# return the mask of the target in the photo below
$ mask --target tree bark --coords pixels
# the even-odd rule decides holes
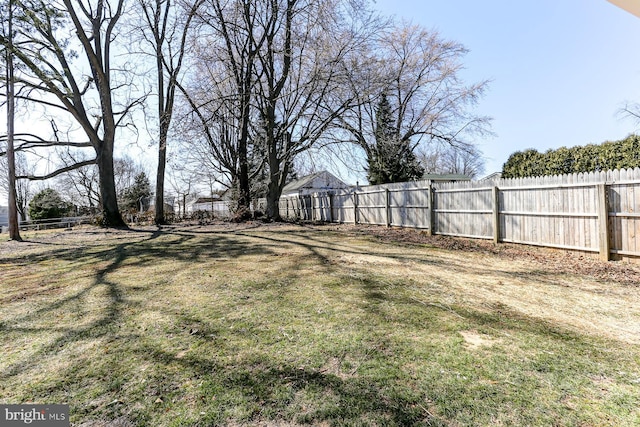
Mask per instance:
[[[16,178],[15,163],[14,140],[14,129],[15,109],[13,63],[13,29],[12,25],[13,17],[13,0],[9,0],[9,19],[8,28],[9,48],[5,50],[6,54],[6,68],[7,110],[7,126],[8,130],[7,147],[8,173],[8,211],[9,237],[11,240],[22,241],[19,230],[16,189]]]
[[[160,139],[158,154],[158,164],[156,177],[155,212],[154,222],[159,225],[165,223],[164,202],[164,183],[166,163],[166,137]]]
[[[158,158],[158,162],[156,178],[155,207],[155,211],[154,222],[159,225],[165,223],[164,204],[164,185],[166,162],[167,141],[170,122],[170,116],[165,108],[164,75],[164,67],[162,61],[162,45],[157,41],[157,54],[158,92],[159,135]]]
[[[109,143],[104,140],[102,148],[98,153],[96,160],[98,166],[100,187],[100,192],[102,201],[103,219],[103,225],[113,227],[127,227],[121,215],[118,207],[116,189],[114,175],[113,152],[113,142]]]

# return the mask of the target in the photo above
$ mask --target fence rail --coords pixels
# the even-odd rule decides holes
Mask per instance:
[[[81,224],[87,224],[93,221],[94,217],[90,216],[82,216],[78,217],[73,217],[53,218],[40,220],[26,221],[20,221],[19,226],[20,230],[24,231],[31,230],[39,230],[55,228],[69,228]],[[2,225],[1,230],[5,233],[5,228],[9,227],[6,225]]]
[[[426,229],[432,234],[488,239],[498,242],[516,243],[599,253],[602,259],[610,259],[611,255],[640,257],[640,168],[624,170],[536,178],[496,180],[490,183],[481,182],[442,183],[427,181],[368,187],[360,189],[280,198],[280,212],[283,217],[334,222],[394,226]]]

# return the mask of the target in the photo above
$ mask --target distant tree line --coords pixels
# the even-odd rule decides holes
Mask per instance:
[[[608,141],[601,144],[592,144],[568,148],[562,147],[542,153],[534,149],[530,149],[513,153],[503,166],[502,178],[517,178],[556,175],[591,172],[640,167],[640,135],[631,135],[624,139],[617,141]]]

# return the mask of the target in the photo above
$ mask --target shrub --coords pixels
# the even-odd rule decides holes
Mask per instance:
[[[29,215],[32,220],[36,220],[52,218],[59,218],[68,214],[72,207],[70,203],[64,201],[61,197],[58,192],[53,189],[49,188],[36,194],[31,201],[29,205]]]
[[[562,147],[541,153],[533,149],[513,153],[503,166],[502,178],[518,178],[591,172],[640,167],[640,135],[631,135],[623,140],[603,143],[598,145],[593,144],[568,148]]]

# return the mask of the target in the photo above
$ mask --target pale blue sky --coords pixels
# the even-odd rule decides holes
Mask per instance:
[[[563,146],[582,145],[620,139],[640,129],[632,120],[620,118],[619,110],[628,102],[640,102],[640,19],[604,0],[377,0],[375,7],[381,11],[439,31],[442,37],[460,42],[470,50],[464,61],[465,69],[463,76],[469,82],[491,79],[488,92],[478,107],[478,113],[493,117],[493,130],[497,136],[477,141],[487,159],[486,174],[499,170],[512,152],[532,148],[542,151]]]
[[[620,139],[640,129],[634,121],[622,118],[618,111],[628,102],[640,102],[640,19],[604,0],[375,0],[375,7],[385,14],[396,16],[438,31],[442,37],[462,42],[470,51],[464,60],[463,78],[469,83],[491,79],[489,89],[476,110],[479,114],[493,117],[493,130],[497,136],[476,141],[486,157],[486,174],[499,171],[511,153],[533,147],[541,151],[562,146],[574,146]],[[155,146],[142,137],[138,144],[126,146],[133,157],[142,160],[152,176],[155,170]],[[337,173],[351,184],[363,179],[363,172],[342,170]],[[0,129],[5,129],[5,113],[0,116]],[[36,124],[31,116],[27,121],[31,129]],[[44,133],[50,130],[47,122],[43,124]]]

